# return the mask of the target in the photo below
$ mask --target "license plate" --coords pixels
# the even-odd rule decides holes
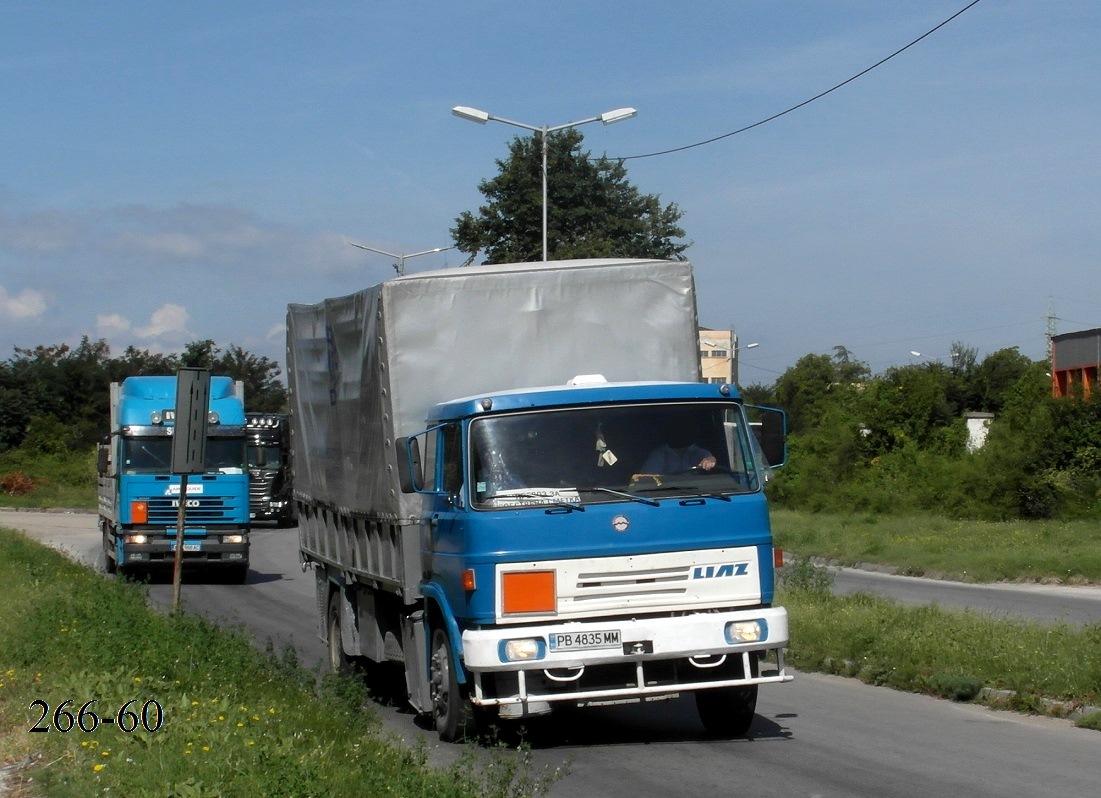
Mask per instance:
[[[617,648],[621,646],[621,635],[619,630],[600,630],[596,631],[570,632],[566,633],[551,633],[549,642],[551,651],[594,649]]]
[[[184,542],[182,551],[187,552],[198,552],[202,551],[202,544],[199,542]],[[176,551],[176,544],[173,540],[169,549],[172,551]]]

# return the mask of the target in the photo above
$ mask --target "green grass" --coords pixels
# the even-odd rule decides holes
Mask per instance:
[[[465,754],[445,770],[427,766],[426,746],[404,746],[383,732],[360,682],[304,671],[291,656],[260,652],[242,630],[223,630],[196,616],[150,612],[140,586],[104,577],[15,532],[0,529],[0,704],[0,764],[36,756],[36,764],[20,772],[33,779],[35,795],[47,797],[100,794],[192,798],[215,796],[323,796],[376,795],[460,797],[530,795],[543,791],[555,774],[535,771],[524,752],[497,748]],[[116,715],[130,700],[129,711],[155,700],[164,713],[160,729],[124,732],[116,725],[33,734],[30,730],[44,713],[31,702],[42,701],[50,708],[43,725],[52,726],[58,707],[78,718],[82,705],[94,700],[86,709],[102,718]],[[93,727],[92,715],[84,714],[84,728]],[[69,726],[68,716],[60,714],[60,726]]]
[[[934,607],[909,607],[866,595],[839,597],[822,590],[781,588],[778,601],[788,609],[792,631],[787,660],[797,668],[855,677],[867,683],[961,700],[975,698],[980,687],[1014,691],[1013,707],[1026,710],[1041,710],[1043,699],[1053,699],[1071,705],[1101,706],[1101,661],[1095,653],[1101,649],[1101,624],[1082,627],[997,619],[972,611],[950,611]]]
[[[0,507],[39,508],[94,509],[97,505],[97,484],[95,452],[33,455],[17,450],[0,453]]]
[[[897,567],[903,573],[914,575],[941,575],[963,581],[988,582],[1007,580],[1072,584],[1101,583],[1101,526],[1094,522],[1019,521],[1005,522],[961,521],[932,516],[893,517],[868,514],[839,515],[777,509],[771,513],[776,545],[801,557],[823,557],[847,565],[873,563]]]

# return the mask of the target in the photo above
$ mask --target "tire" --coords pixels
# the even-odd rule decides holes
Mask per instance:
[[[353,672],[352,659],[344,652],[341,640],[341,622],[340,599],[339,591],[333,591],[330,595],[328,604],[326,621],[328,662],[331,671],[341,675],[347,675]]]
[[[450,640],[445,630],[438,627],[433,629],[429,669],[429,689],[433,718],[439,738],[446,742],[456,742],[476,733],[473,707],[458,682]]]
[[[711,737],[729,738],[745,736],[753,723],[758,694],[758,684],[698,691],[695,696],[698,713],[703,726]]]
[[[107,525],[103,523],[102,527],[103,549],[105,565],[105,569],[108,574],[116,574],[118,570],[117,561],[114,556],[114,552],[109,542],[110,538]]]
[[[249,570],[248,564],[230,566],[227,576],[227,581],[232,584],[245,584]]]
[[[721,738],[745,737],[753,722],[758,695],[757,684],[698,691],[695,695],[697,708],[700,719],[709,735]],[[750,655],[750,669],[752,677],[759,674],[758,655],[754,653]],[[735,673],[739,676],[743,675],[744,668],[739,663]]]

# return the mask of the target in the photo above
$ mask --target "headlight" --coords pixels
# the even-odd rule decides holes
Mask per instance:
[[[124,539],[127,544],[144,544],[148,542],[148,537],[144,534],[131,534],[124,536]]]
[[[224,535],[221,540],[223,544],[241,544],[245,542],[245,536],[242,534],[234,534],[230,535]]]
[[[725,637],[727,642],[731,644],[760,642],[767,639],[767,623],[763,620],[729,622],[725,629]]]
[[[546,649],[544,641],[540,638],[529,638],[504,641],[500,643],[499,655],[500,659],[505,662],[540,660],[546,656]]]

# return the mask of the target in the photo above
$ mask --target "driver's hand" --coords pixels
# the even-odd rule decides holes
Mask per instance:
[[[717,462],[716,458],[713,456],[709,456],[701,460],[698,466],[704,470],[711,470],[716,466]]]

